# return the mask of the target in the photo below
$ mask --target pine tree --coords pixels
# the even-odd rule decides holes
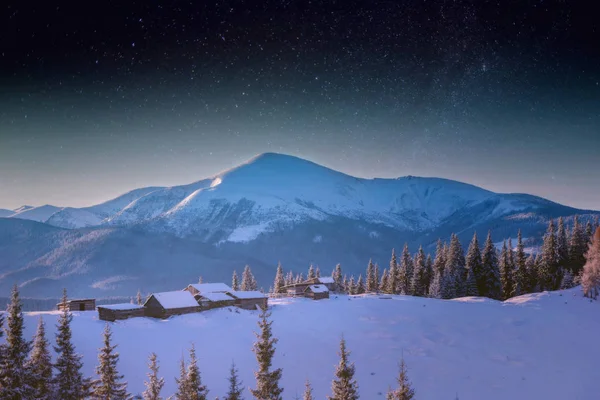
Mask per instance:
[[[466,269],[472,271],[472,274],[475,279],[477,288],[477,294],[485,290],[483,271],[482,257],[480,248],[476,232],[475,232],[469,246],[466,257],[465,262]]]
[[[308,378],[305,383],[305,389],[302,400],[313,400],[313,397],[312,388],[309,381],[308,382]]]
[[[397,261],[394,248],[392,250],[392,254],[390,262],[390,267],[388,271],[388,275],[386,292],[390,294],[397,294],[398,282],[398,268]]]
[[[593,227],[591,221],[588,219],[586,223],[585,234],[586,244],[587,244],[592,240],[593,236]]]
[[[204,277],[200,276],[199,275],[198,284],[202,284],[203,282],[203,278]]]
[[[455,289],[456,281],[455,272],[451,269],[445,268],[445,271],[441,278],[441,285],[440,290],[442,299],[450,299],[458,297]]]
[[[337,290],[343,292],[343,278],[342,269],[340,264],[337,264],[332,273],[332,276],[336,285]]]
[[[26,369],[29,375],[29,385],[32,389],[32,398],[39,400],[53,400],[52,373],[52,362],[49,350],[49,344],[45,336],[45,324],[41,316],[39,319],[31,353],[26,365]]]
[[[422,247],[420,246],[414,261],[414,266],[413,273],[411,281],[411,294],[415,296],[425,296],[427,292],[428,284],[427,279],[427,275],[426,256]]]
[[[569,252],[568,254],[569,246],[566,230],[563,217],[560,217],[558,221],[558,226],[556,235],[557,247],[557,253],[558,263],[561,269],[568,268],[569,262]]]
[[[558,257],[557,244],[554,224],[553,220],[550,220],[541,251],[541,257],[539,273],[540,286],[542,290],[555,290],[559,288],[560,282],[562,275],[558,261]]]
[[[356,294],[364,294],[366,290],[362,274],[360,274],[356,284]]]
[[[575,216],[569,243],[569,267],[574,276],[578,275],[586,262],[585,255],[588,248],[587,246],[587,242],[583,228],[579,222],[578,216]]]
[[[467,269],[467,277],[465,283],[465,295],[468,296],[477,296],[479,295],[476,281],[475,276],[472,269]]]
[[[202,384],[200,372],[197,364],[197,360],[195,351],[195,347],[192,343],[189,353],[190,360],[187,367],[186,380],[187,396],[186,400],[207,400],[208,392],[206,386]]]
[[[257,286],[256,281],[251,271],[251,270],[250,266],[246,265],[242,275],[242,280],[240,290],[243,291],[253,291],[257,290]]]
[[[509,267],[512,275],[512,271],[514,271],[515,267],[515,257],[513,249],[512,240],[513,239],[509,238],[507,243],[508,255]]]
[[[317,277],[316,276],[314,268],[312,264],[309,267],[308,271],[307,280],[313,279]]]
[[[406,295],[410,294],[410,286],[413,274],[413,260],[409,251],[408,244],[405,243],[402,254],[401,259],[400,265],[398,273],[398,292],[401,294]]]
[[[537,291],[538,282],[537,273],[537,267],[534,255],[530,254],[526,260],[526,275],[524,293],[533,293]]]
[[[260,319],[258,325],[261,332],[256,334],[257,340],[252,348],[256,356],[259,369],[255,372],[256,382],[256,389],[249,389],[256,400],[282,400],[282,396],[283,388],[279,388],[279,381],[282,375],[282,368],[271,370],[273,358],[275,351],[275,345],[279,339],[272,337],[272,321],[269,321],[270,314],[265,308],[261,313]]]
[[[515,266],[513,284],[514,283],[512,296],[519,296],[525,293],[528,288],[527,277],[528,274],[527,269],[527,261],[523,243],[521,230],[519,230],[517,240],[517,247],[515,255]]]
[[[340,360],[336,368],[335,374],[336,378],[332,383],[332,396],[327,396],[329,400],[359,400],[358,385],[354,378],[355,370],[355,364],[349,362],[348,358],[350,354],[346,349],[346,343],[343,337],[340,342],[340,348],[339,352]]]
[[[571,273],[569,269],[564,269],[564,273],[561,282],[560,290],[568,289],[572,288],[574,286],[573,282],[574,278]]]
[[[592,242],[586,254],[586,263],[583,268],[583,272],[581,280],[582,288],[585,296],[595,299],[597,298],[600,291],[600,228],[597,228],[592,240]]]
[[[502,296],[502,288],[500,280],[500,274],[497,254],[491,236],[491,232],[489,232],[484,246],[482,257],[481,287],[478,287],[480,296],[487,297],[493,299],[500,299]]]
[[[510,298],[513,292],[513,280],[511,267],[510,262],[509,252],[507,246],[506,240],[504,240],[500,260],[500,276],[502,287],[502,297],[504,300]]]
[[[138,289],[136,297],[136,301],[138,305],[143,305],[143,300],[142,295],[140,290]]]
[[[389,287],[388,278],[388,274],[387,269],[384,269],[382,274],[379,287],[379,291],[385,293],[387,292],[387,288]]]
[[[236,368],[235,363],[232,363],[230,370],[230,375],[228,379],[229,385],[228,392],[226,396],[223,400],[243,400],[242,394],[243,390],[243,383],[239,379],[238,375],[238,371]]]
[[[428,293],[428,297],[432,298],[441,299],[442,297],[442,276],[440,271],[436,271],[435,273],[434,271],[434,277],[431,282],[430,285]]]
[[[446,264],[444,270],[446,274],[454,277],[453,288],[448,288],[447,290],[452,291],[456,297],[461,297],[465,295],[465,290],[464,283],[466,279],[465,257],[463,249],[457,235],[453,234],[451,240],[447,253]],[[452,283],[448,278],[447,281],[450,286]]]
[[[319,267],[317,266],[315,269],[315,274],[316,278],[320,278],[321,276],[321,272]]]
[[[288,286],[293,284],[294,282],[294,276],[292,271],[290,271],[286,274],[285,279],[285,286]]]
[[[427,295],[428,288],[429,288],[433,279],[433,260],[430,254],[427,254],[425,265],[426,265],[425,276],[425,291],[426,289],[425,295]]]
[[[378,264],[376,262],[374,270],[374,290],[375,292],[379,292],[380,278],[380,273]]]
[[[183,355],[180,361],[180,371],[179,378],[176,378],[177,390],[174,396],[175,399],[180,400],[189,400],[190,397],[189,394],[190,391],[187,379],[187,374],[185,362]]]
[[[355,295],[357,290],[357,287],[355,281],[354,276],[352,275],[349,280],[347,285],[346,290],[349,295]]]
[[[372,262],[372,260],[369,260],[366,273],[366,291],[370,293],[375,292],[378,285],[375,274],[375,268]]]
[[[281,263],[278,263],[276,274],[274,282],[273,293],[278,294],[285,293],[286,289],[284,288],[285,284],[284,274],[283,273],[283,269],[281,265]]]
[[[127,383],[121,380],[125,377],[117,372],[117,364],[119,359],[119,355],[115,350],[117,346],[111,344],[112,333],[108,324],[106,324],[103,334],[103,339],[104,345],[100,350],[98,356],[99,364],[95,370],[99,378],[92,383],[92,399],[103,400],[107,399],[116,400],[124,400],[130,397],[127,391]]]
[[[234,291],[238,291],[240,290],[239,283],[239,279],[236,271],[234,270],[232,274],[232,290]]]
[[[3,352],[2,363],[0,366],[0,398],[8,400],[18,400],[30,398],[33,389],[30,385],[29,372],[27,369],[27,357],[31,348],[31,343],[24,339],[23,333],[24,327],[24,321],[18,288],[15,284],[12,290],[10,302],[7,309],[7,317],[6,326],[4,329],[5,343],[3,346]]]
[[[351,289],[350,287],[350,283],[346,274],[343,278],[342,281],[342,292],[348,294],[350,294]]]
[[[399,366],[399,375],[397,379],[398,388],[394,390],[389,390],[387,395],[386,400],[409,400],[414,399],[415,395],[415,390],[413,389],[409,379],[408,378],[406,365],[403,358]]]
[[[81,371],[82,368],[81,355],[77,354],[72,343],[72,334],[70,326],[72,319],[72,315],[69,310],[67,304],[67,294],[66,289],[63,291],[62,304],[62,311],[58,319],[56,338],[56,346],[53,347],[57,357],[54,367],[57,371],[55,377],[55,398],[63,400],[80,400],[85,398],[89,393],[89,380],[84,378]]]
[[[147,375],[149,380],[144,383],[146,388],[146,390],[142,394],[142,398],[145,400],[162,400],[160,393],[164,385],[164,378],[158,376],[158,372],[159,368],[156,353],[151,353],[148,364],[150,371]]]
[[[446,255],[445,246],[441,239],[438,239],[436,247],[436,252],[434,261],[433,266],[433,272],[439,271],[441,276],[442,275],[443,275],[446,262],[446,258],[445,257]]]

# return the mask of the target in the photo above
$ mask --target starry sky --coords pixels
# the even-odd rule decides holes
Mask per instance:
[[[59,1],[2,3],[0,20],[0,209],[29,205],[87,206],[100,202],[141,186],[187,184],[234,166],[259,153],[270,151],[296,155],[358,177],[438,176],[467,182],[500,192],[527,192],[580,208],[600,209],[600,53],[598,20],[583,2],[551,0],[469,1],[293,0],[133,1],[109,0],[101,2]]]

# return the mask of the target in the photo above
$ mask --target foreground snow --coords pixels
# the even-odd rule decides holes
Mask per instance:
[[[292,399],[301,392],[306,377],[313,383],[315,398],[324,398],[328,394],[337,356],[338,342],[343,333],[356,367],[361,399],[383,399],[387,387],[394,384],[399,359],[403,353],[419,400],[453,399],[457,392],[461,400],[498,399],[590,399],[597,393],[598,363],[600,352],[597,339],[600,330],[599,305],[581,297],[579,288],[566,291],[526,295],[503,303],[479,298],[466,298],[448,301],[398,296],[391,298],[342,296],[328,300],[288,299],[272,300],[274,334],[279,338],[275,365],[283,368],[284,399]],[[197,314],[175,317],[165,321],[143,318],[113,323],[114,338],[121,354],[120,367],[129,382],[129,390],[136,394],[143,390],[148,355],[152,350],[158,354],[161,375],[166,378],[164,396],[174,393],[179,360],[193,342],[196,346],[203,378],[210,390],[210,398],[226,394],[228,367],[234,359],[246,387],[254,385],[253,374],[256,364],[252,350],[258,312],[233,309],[219,309]],[[74,312],[73,326],[76,348],[84,355],[85,373],[92,375],[105,322],[97,320],[97,312]],[[47,313],[27,313],[26,318],[26,334],[32,337],[38,316],[43,315],[52,339],[57,312]]]

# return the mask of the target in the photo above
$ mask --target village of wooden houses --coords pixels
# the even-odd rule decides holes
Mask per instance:
[[[328,299],[330,292],[336,292],[335,280],[331,277],[318,277],[285,286],[285,293],[277,295],[268,295],[259,291],[244,291],[234,290],[224,283],[203,283],[191,284],[182,290],[154,293],[148,296],[143,304],[124,303],[118,304],[105,304],[96,306],[96,299],[71,299],[67,301],[66,306],[71,311],[98,311],[99,319],[112,322],[137,317],[168,318],[172,316],[198,312],[225,307],[236,307],[247,310],[264,309],[268,307],[268,296],[285,297],[305,297],[315,300]],[[59,310],[63,310],[63,304],[56,304]]]

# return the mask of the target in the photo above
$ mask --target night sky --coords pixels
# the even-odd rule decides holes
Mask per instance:
[[[296,155],[359,177],[436,176],[464,181],[502,192],[528,192],[581,208],[600,209],[600,30],[595,13],[582,1],[358,1],[352,0],[156,1],[120,1],[2,2],[0,20],[0,209],[28,205],[88,206],[141,186],[187,184],[234,166],[261,152],[272,151]]]

